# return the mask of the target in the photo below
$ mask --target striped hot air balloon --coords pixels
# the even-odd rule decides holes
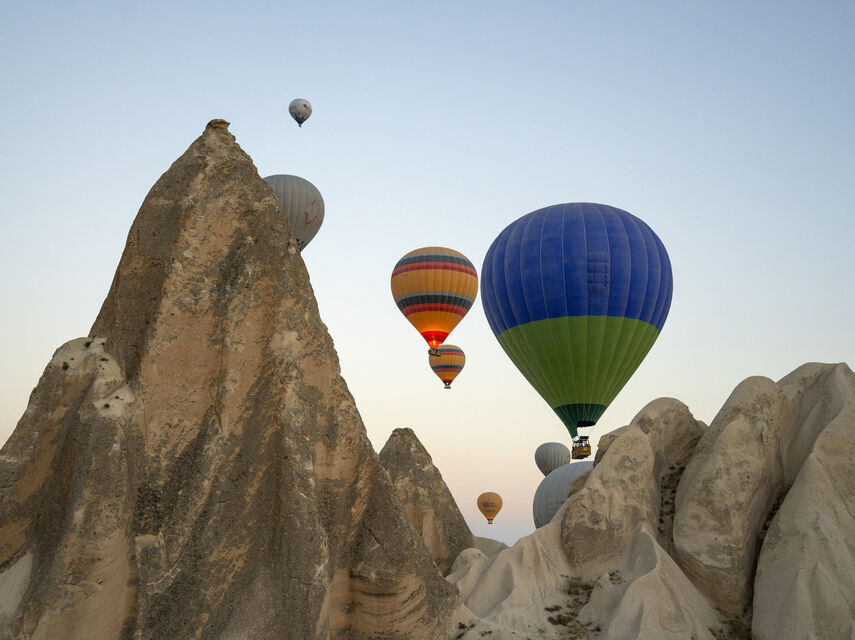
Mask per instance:
[[[451,384],[464,367],[465,363],[465,355],[462,349],[453,345],[443,344],[436,348],[436,353],[429,353],[429,363],[432,370],[442,381],[446,389],[450,389]]]
[[[391,277],[391,288],[396,305],[427,342],[431,349],[436,349],[471,308],[477,295],[478,285],[477,273],[472,263],[462,254],[454,250],[442,247],[425,247],[408,253],[397,262]]]
[[[571,461],[571,452],[564,444],[556,442],[542,443],[536,450],[534,455],[536,464],[541,471],[545,476],[555,469]]]
[[[593,468],[593,462],[570,462],[554,469],[545,477],[536,490],[533,500],[533,515],[536,529],[548,524],[567,499],[573,481],[581,474]]]
[[[662,242],[643,221],[625,211],[605,205],[580,203],[549,206],[525,215],[505,228],[488,249],[482,272],[482,301],[487,319],[502,348],[535,389],[557,413],[575,440],[578,427],[592,426],[635,371],[659,335],[670,308],[673,287],[670,261]]]
[[[281,213],[289,222],[299,250],[302,251],[305,247],[316,235],[324,219],[325,207],[323,198],[318,189],[309,181],[298,176],[283,174],[276,174],[262,178],[272,189],[277,199]]]

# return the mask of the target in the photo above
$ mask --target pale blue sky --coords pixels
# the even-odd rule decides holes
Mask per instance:
[[[377,451],[395,426],[413,426],[441,469],[475,533],[511,541],[533,529],[530,501],[541,478],[532,454],[541,441],[568,441],[562,425],[506,358],[487,326],[479,300],[448,341],[467,351],[467,366],[448,393],[429,370],[424,342],[398,312],[389,293],[389,275],[398,258],[411,249],[436,243],[459,249],[480,269],[488,245],[509,222],[536,208],[561,202],[590,201],[619,206],[644,219],[661,237],[673,262],[675,289],[670,317],[647,359],[592,432],[593,438],[628,422],[646,402],[662,395],[681,398],[700,419],[709,421],[737,383],[751,374],[780,378],[806,360],[855,363],[853,247],[855,243],[855,2],[542,2],[433,2],[418,8],[400,2],[233,3],[4,3],[0,9],[0,106],[5,152],[0,155],[0,297],[6,346],[0,364],[0,443],[11,433],[44,366],[60,343],[87,333],[108,289],[131,223],[148,189],[215,116],[225,119],[262,174],[293,173],[309,179],[324,193],[326,223],[304,254],[322,314],[339,351],[343,370]],[[505,508],[490,528],[475,510],[475,496],[488,489],[505,495]],[[287,116],[287,103],[297,96],[311,100],[315,114],[301,130]],[[389,355],[377,361],[378,344]]]

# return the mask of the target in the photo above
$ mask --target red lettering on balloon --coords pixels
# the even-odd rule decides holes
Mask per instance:
[[[319,226],[321,222],[321,218],[320,205],[317,199],[310,202],[310,210],[312,210],[313,214],[311,218],[309,216],[309,211],[304,212],[304,223],[306,227],[313,223]]]

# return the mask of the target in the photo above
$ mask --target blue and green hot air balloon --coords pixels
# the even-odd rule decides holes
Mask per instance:
[[[484,261],[481,284],[482,301],[487,319],[502,348],[530,383],[563,421],[574,440],[578,440],[578,428],[594,425],[643,360],[660,333],[670,308],[673,286],[670,259],[661,241],[645,222],[621,209],[601,204],[575,203],[549,206],[523,216],[505,228],[490,246]]]

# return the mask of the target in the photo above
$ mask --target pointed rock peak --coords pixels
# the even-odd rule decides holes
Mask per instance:
[[[341,373],[332,340],[321,320],[307,272],[273,194],[222,122],[213,121],[151,189],[134,221],[109,293],[93,327],[93,337],[74,341],[58,350],[31,397],[29,407],[0,455],[0,580],[11,596],[0,604],[0,636],[77,639],[128,637],[149,638],[437,638],[458,602],[454,589],[441,576],[416,533],[374,451]]]
[[[812,362],[799,367],[778,381],[778,385],[791,397],[795,396],[820,380],[826,377],[837,377],[844,380],[852,376],[853,372],[847,364],[843,362],[831,364]]]
[[[473,537],[440,472],[433,464],[431,457],[411,428],[399,428],[394,430],[379,455],[380,461],[387,471],[408,514],[440,570],[445,573],[450,569],[456,557],[463,550],[474,545]]]
[[[230,123],[223,119],[211,119],[206,126],[205,132],[215,129],[228,130]]]
[[[149,191],[132,225],[109,292],[90,334],[105,337],[128,375],[135,378],[149,341],[156,338],[156,326],[175,325],[178,318],[223,316],[227,309],[235,319],[264,288],[267,295],[275,295],[269,284],[277,278],[274,270],[304,271],[288,224],[279,213],[274,194],[259,176],[251,159],[238,145],[223,120],[214,120]],[[298,290],[312,291],[306,280]],[[198,328],[210,329],[203,321]]]
[[[381,451],[381,456],[385,456],[389,458],[405,455],[416,458],[423,459],[432,464],[432,459],[430,455],[411,428],[395,428]]]

